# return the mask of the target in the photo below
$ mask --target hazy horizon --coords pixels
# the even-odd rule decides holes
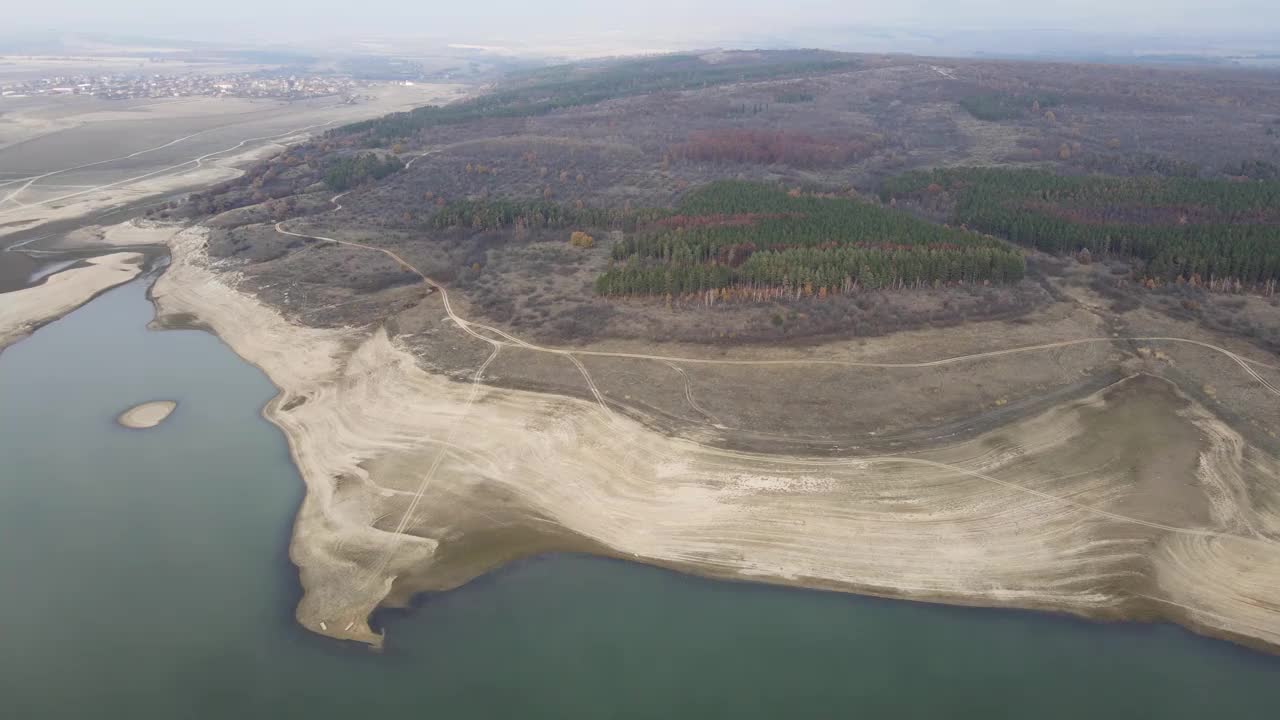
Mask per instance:
[[[1280,26],[1280,6],[1268,0],[1234,0],[1212,5],[1199,0],[1122,0],[1064,0],[1051,6],[1027,4],[1014,8],[996,0],[905,0],[889,5],[856,0],[795,0],[785,4],[755,0],[713,0],[692,4],[675,0],[656,0],[632,6],[602,8],[585,0],[546,0],[537,3],[497,0],[481,5],[428,3],[416,5],[399,0],[369,0],[356,4],[317,0],[277,0],[266,4],[247,0],[225,0],[215,5],[190,7],[159,0],[138,0],[124,4],[77,0],[50,0],[41,4],[15,7],[7,13],[9,35],[37,32],[96,32],[227,42],[314,42],[337,38],[356,40],[363,36],[394,38],[421,37],[479,44],[554,45],[581,42],[606,45],[613,40],[633,50],[651,44],[655,50],[701,43],[715,44],[755,39],[805,42],[807,38],[832,36],[837,45],[848,31],[887,29],[900,33],[959,35],[1055,31],[1121,38],[1168,34],[1193,47],[1198,40],[1256,42],[1266,38],[1259,28]]]

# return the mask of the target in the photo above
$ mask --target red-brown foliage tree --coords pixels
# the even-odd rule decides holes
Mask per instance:
[[[866,155],[872,150],[872,143],[862,140],[826,138],[800,132],[735,129],[693,132],[688,141],[672,148],[672,155],[686,160],[702,162],[726,162],[750,164],[783,164],[801,168],[829,167],[848,163]]]

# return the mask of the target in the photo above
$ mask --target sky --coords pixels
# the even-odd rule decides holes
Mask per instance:
[[[225,0],[192,3],[179,0],[44,0],[11,3],[5,14],[7,35],[36,30],[126,33],[224,41],[233,39],[302,41],[354,35],[421,36],[479,43],[505,40],[550,41],[595,33],[620,36],[638,42],[649,39],[710,40],[751,36],[784,36],[790,32],[848,26],[934,31],[1047,28],[1115,34],[1170,33],[1194,38],[1197,34],[1280,33],[1280,0],[1057,0],[1015,3],[1008,0],[691,0],[644,0],[620,3],[597,0],[479,0],[472,2],[429,0]]]

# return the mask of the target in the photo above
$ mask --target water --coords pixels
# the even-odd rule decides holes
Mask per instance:
[[[40,266],[27,277],[27,284],[33,284],[43,278],[58,272],[75,264],[81,260],[81,258],[75,258],[67,260],[62,260],[48,263]]]
[[[956,608],[699,580],[641,566],[574,556],[556,556],[523,562],[451,593],[434,595],[411,613],[386,613],[377,619],[388,630],[389,648],[383,656],[313,636],[291,622],[299,588],[285,548],[302,487],[280,433],[258,415],[273,390],[266,378],[207,334],[193,331],[149,332],[144,327],[152,313],[141,282],[119,288],[0,354],[0,718],[329,718],[427,716],[458,718],[1025,718],[1274,718],[1280,711],[1280,660],[1163,625],[1101,625],[1032,613]],[[127,407],[151,399],[176,399],[180,406],[164,425],[143,432],[120,429],[113,418]]]

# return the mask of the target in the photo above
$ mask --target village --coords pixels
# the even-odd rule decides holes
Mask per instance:
[[[295,100],[339,95],[354,96],[366,83],[341,75],[288,74],[259,71],[221,74],[143,74],[75,75],[53,76],[0,85],[0,98],[63,95],[91,96],[109,100],[151,98],[214,96]]]

